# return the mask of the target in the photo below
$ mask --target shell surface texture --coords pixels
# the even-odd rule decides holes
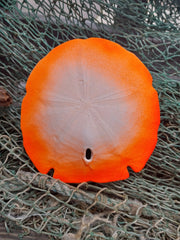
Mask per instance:
[[[128,178],[129,174],[127,167],[131,167],[136,172],[142,170],[153,151],[157,142],[157,135],[160,122],[160,113],[158,95],[152,84],[152,78],[150,73],[143,63],[132,53],[123,48],[118,44],[108,40],[100,38],[91,38],[87,39],[76,39],[68,41],[58,46],[52,50],[41,60],[37,64],[29,76],[26,86],[26,94],[22,102],[21,115],[21,127],[24,147],[31,160],[40,172],[46,174],[50,169],[54,169],[54,173],[53,177],[69,183],[77,183],[86,181],[103,182],[107,182],[121,180]]]

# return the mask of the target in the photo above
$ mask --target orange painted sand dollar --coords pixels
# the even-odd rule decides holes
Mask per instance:
[[[36,167],[40,172],[46,174],[50,169],[54,169],[54,173],[53,177],[69,183],[78,183],[86,181],[103,182],[122,180],[129,177],[128,167],[132,168],[136,173],[142,170],[153,151],[157,142],[157,134],[160,121],[160,113],[158,97],[156,90],[152,87],[152,78],[148,70],[142,62],[133,54],[122,47],[118,44],[108,40],[99,38],[91,38],[87,39],[74,39],[62,44],[55,48],[38,63],[33,70],[28,79],[26,87],[27,92],[22,102],[21,119],[21,126],[25,150]]]

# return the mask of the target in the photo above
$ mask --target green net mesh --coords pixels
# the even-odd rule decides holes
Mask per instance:
[[[180,123],[178,118],[180,113],[180,0],[124,0],[64,0],[60,1],[54,0],[28,0],[15,1],[5,0],[0,2],[0,86],[7,90],[13,100],[10,107],[0,107],[0,215],[5,224],[7,230],[19,227],[23,228],[25,235],[31,231],[48,235],[50,239],[134,239],[147,240],[158,239],[162,240],[180,239],[180,133]],[[20,116],[21,102],[25,93],[25,84],[28,76],[37,62],[53,48],[61,43],[74,38],[85,38],[94,36],[105,38],[116,42],[137,55],[149,69],[153,77],[153,84],[159,95],[161,114],[161,123],[158,135],[158,142],[153,154],[143,170],[139,173],[134,173],[130,168],[130,178],[126,180],[103,184],[92,183],[74,184],[66,184],[47,175],[40,174],[35,168],[24,151],[20,126]]]

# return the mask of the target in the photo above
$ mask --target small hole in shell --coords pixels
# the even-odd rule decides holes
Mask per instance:
[[[92,150],[89,148],[87,148],[85,152],[85,160],[88,161],[88,162],[92,160]]]

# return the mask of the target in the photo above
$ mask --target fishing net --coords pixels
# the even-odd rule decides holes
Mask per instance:
[[[138,239],[143,240],[162,239],[166,240],[173,239],[180,239],[180,170],[179,166],[180,156],[180,123],[178,119],[180,112],[180,0],[135,0],[93,0],[44,0],[40,1],[36,0],[27,1],[5,0],[0,2],[0,81],[1,91],[4,95],[4,106],[0,108],[0,217],[0,221],[4,223],[7,231],[16,231],[16,229],[22,228],[21,238],[32,231],[43,234],[50,239]],[[135,173],[129,168],[130,178],[126,180],[102,184],[93,183],[71,184],[66,184],[47,175],[40,174],[35,168],[24,151],[20,126],[20,118],[21,102],[25,94],[25,86],[27,78],[37,62],[56,46],[70,39],[100,37],[109,39],[120,44],[127,49],[135,53],[148,68],[153,76],[153,84],[159,95],[161,114],[161,123],[158,134],[158,143],[150,159],[143,170],[139,173]]]

